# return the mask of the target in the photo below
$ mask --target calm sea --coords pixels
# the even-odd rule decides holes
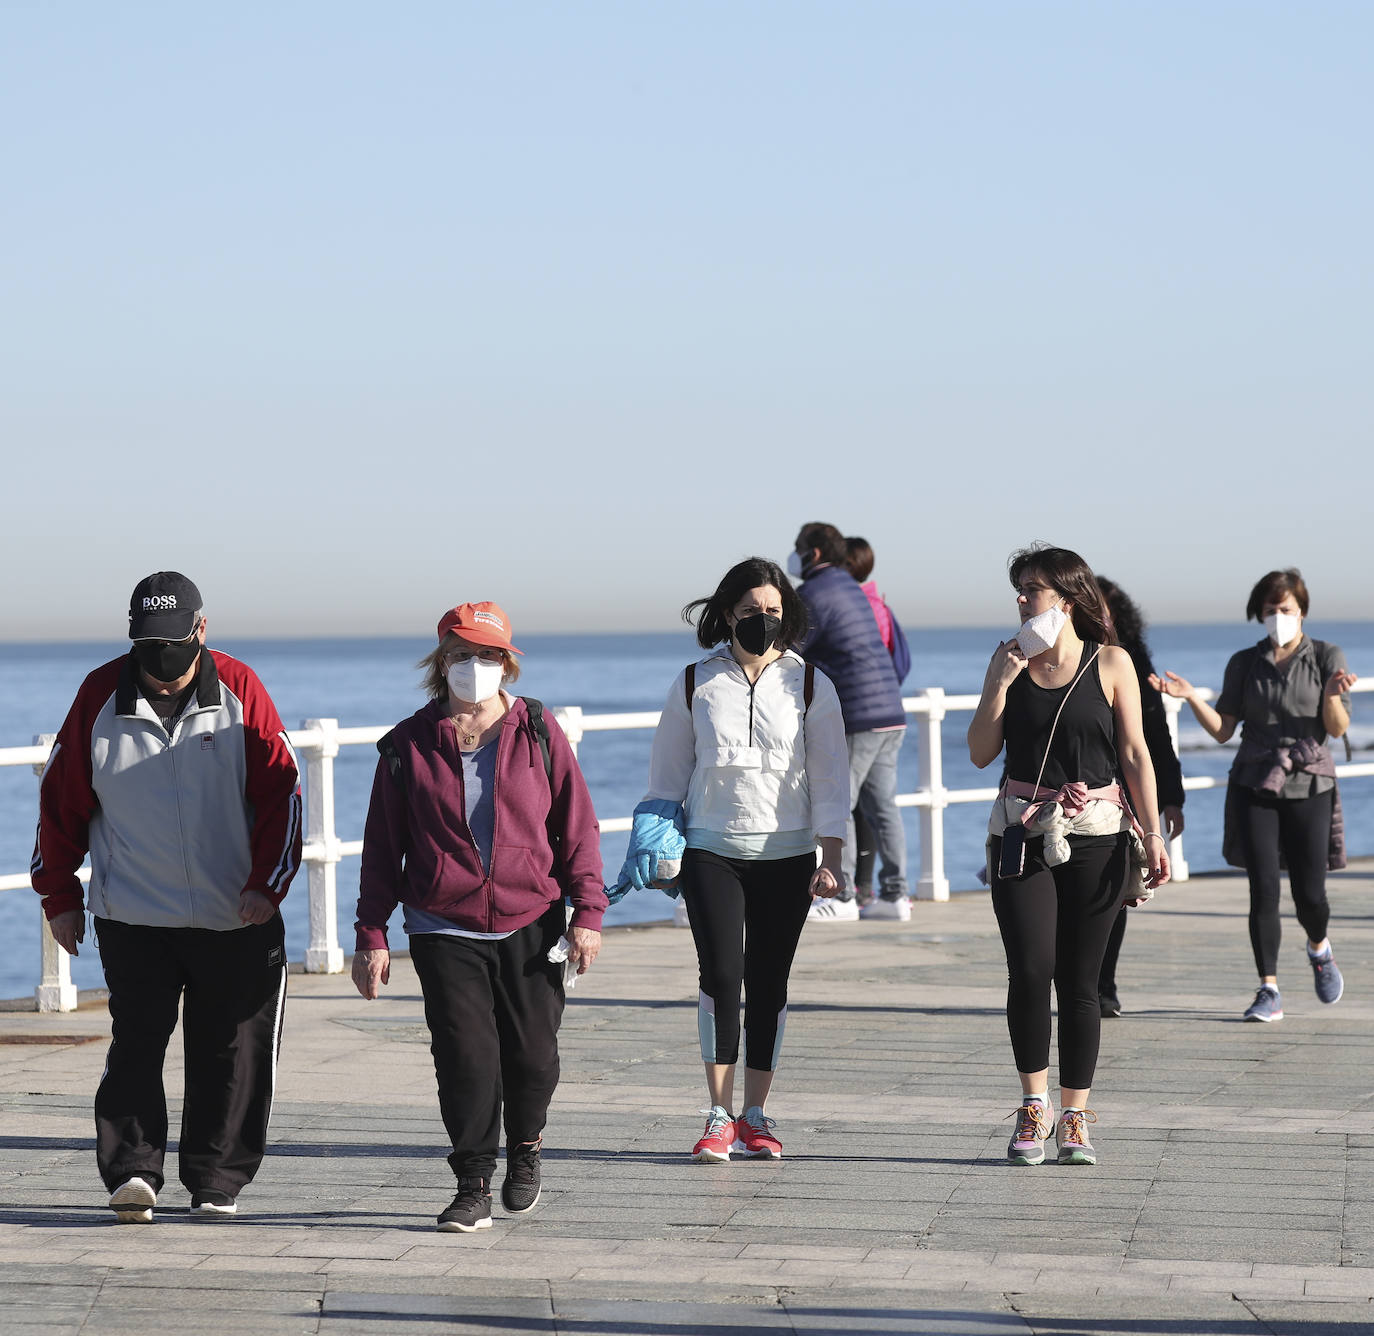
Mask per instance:
[[[431,645],[419,639],[230,640],[214,646],[245,660],[264,681],[289,729],[312,717],[334,717],[347,726],[391,724],[422,705],[413,664]],[[658,710],[675,673],[699,653],[688,631],[680,633],[521,636],[524,672],[517,689],[553,705],[579,705],[589,713]],[[36,733],[56,731],[85,673],[123,651],[127,642],[0,645],[0,747],[29,745]],[[1006,630],[909,630],[914,664],[905,691],[935,684],[956,693],[977,693],[991,651]],[[627,816],[645,788],[651,731],[590,733],[579,753],[600,816]],[[1238,624],[1152,627],[1149,638],[1157,668],[1171,668],[1201,685],[1217,687],[1228,655],[1260,637],[1256,627]],[[0,892],[0,939],[9,943],[0,960],[0,998],[26,995],[37,981],[38,909],[30,891]],[[27,768],[0,768],[0,871],[17,874],[28,868],[36,819],[37,780]],[[360,838],[376,756],[371,747],[348,747],[336,759],[337,832],[345,839]],[[947,871],[955,890],[975,889],[974,872],[981,864],[986,813],[980,804],[946,809]],[[1221,791],[1190,794],[1186,809],[1186,854],[1194,871],[1220,867]],[[1374,854],[1374,780],[1356,780],[1343,788],[1351,853]],[[1374,675],[1374,622],[1312,624],[1312,635],[1341,644],[1355,672]],[[969,715],[956,713],[943,724],[946,785],[967,788],[992,782],[969,763],[963,739]],[[1184,773],[1223,775],[1231,754],[1205,737],[1186,710],[1181,718]],[[650,921],[668,916],[672,903],[658,892],[633,894],[613,909],[607,922]],[[302,959],[306,937],[304,872],[284,905],[291,960]],[[350,950],[358,861],[350,858],[339,866],[341,941]],[[1362,753],[1374,749],[1374,697],[1356,695],[1352,741]],[[72,969],[78,987],[97,987],[102,982],[94,949],[87,944]],[[918,788],[916,729],[904,747],[900,775],[903,792]],[[607,835],[602,842],[608,878],[613,877],[624,855],[625,835]],[[914,885],[920,854],[917,812],[906,809],[910,873]]]

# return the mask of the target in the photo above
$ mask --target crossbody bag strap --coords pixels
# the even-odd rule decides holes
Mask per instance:
[[[1038,795],[1057,724],[1070,696],[1102,649],[1100,643],[1082,666],[1067,690],[1053,719],[1042,762],[1034,787]],[[1031,798],[1032,804],[1037,800]]]

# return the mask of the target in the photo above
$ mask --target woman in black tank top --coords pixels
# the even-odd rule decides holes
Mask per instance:
[[[1109,833],[1067,834],[1068,861],[1049,863],[1043,837],[1027,835],[1022,869],[1000,868],[1003,839],[994,834],[989,851],[992,898],[1007,956],[1009,975],[1007,1016],[1022,1096],[1007,1154],[1013,1164],[1040,1164],[1053,1126],[1060,1164],[1093,1164],[1097,1160],[1086,1127],[1097,1118],[1087,1106],[1100,1042],[1099,967],[1131,874],[1129,813],[1117,814],[1117,777],[1124,777],[1143,838],[1148,867],[1145,885],[1152,889],[1169,880],[1167,850],[1160,829],[1154,777],[1142,730],[1139,685],[1130,657],[1112,642],[1102,597],[1087,562],[1067,549],[1040,546],[1015,553],[1009,569],[1022,622],[1021,635],[996,647],[968,735],[971,759],[982,769],[1006,751],[1005,787],[1023,795],[1074,786],[1096,820],[1085,822]],[[1051,982],[1058,998],[1061,1113],[1056,1125],[1048,1092]]]

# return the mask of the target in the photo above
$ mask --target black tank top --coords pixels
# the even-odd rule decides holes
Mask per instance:
[[[1095,657],[1073,690],[1059,718],[1041,785],[1056,789],[1075,781],[1083,781],[1090,787],[1100,787],[1116,781],[1118,774],[1115,720],[1099,679],[1100,655]],[[1009,686],[1003,720],[1007,777],[1029,783],[1036,782],[1051,725],[1073,679],[1061,687],[1048,689],[1037,686],[1026,669]],[[1083,661],[1097,648],[1095,642],[1084,642]]]

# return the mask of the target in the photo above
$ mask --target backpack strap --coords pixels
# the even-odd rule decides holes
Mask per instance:
[[[804,705],[804,718],[814,698],[815,668],[813,663],[807,662],[805,666],[803,695]]]
[[[395,739],[394,730],[387,732],[376,744],[378,752],[387,765],[389,774],[404,796],[406,789],[404,772],[400,755]]]
[[[690,714],[695,689],[696,661],[688,664],[685,670],[684,683],[685,699],[687,708]]]
[[[530,727],[539,746],[547,779],[552,783],[552,767],[550,745],[550,735],[547,723],[544,717],[544,709],[542,701],[529,697],[517,697],[525,702]]]

